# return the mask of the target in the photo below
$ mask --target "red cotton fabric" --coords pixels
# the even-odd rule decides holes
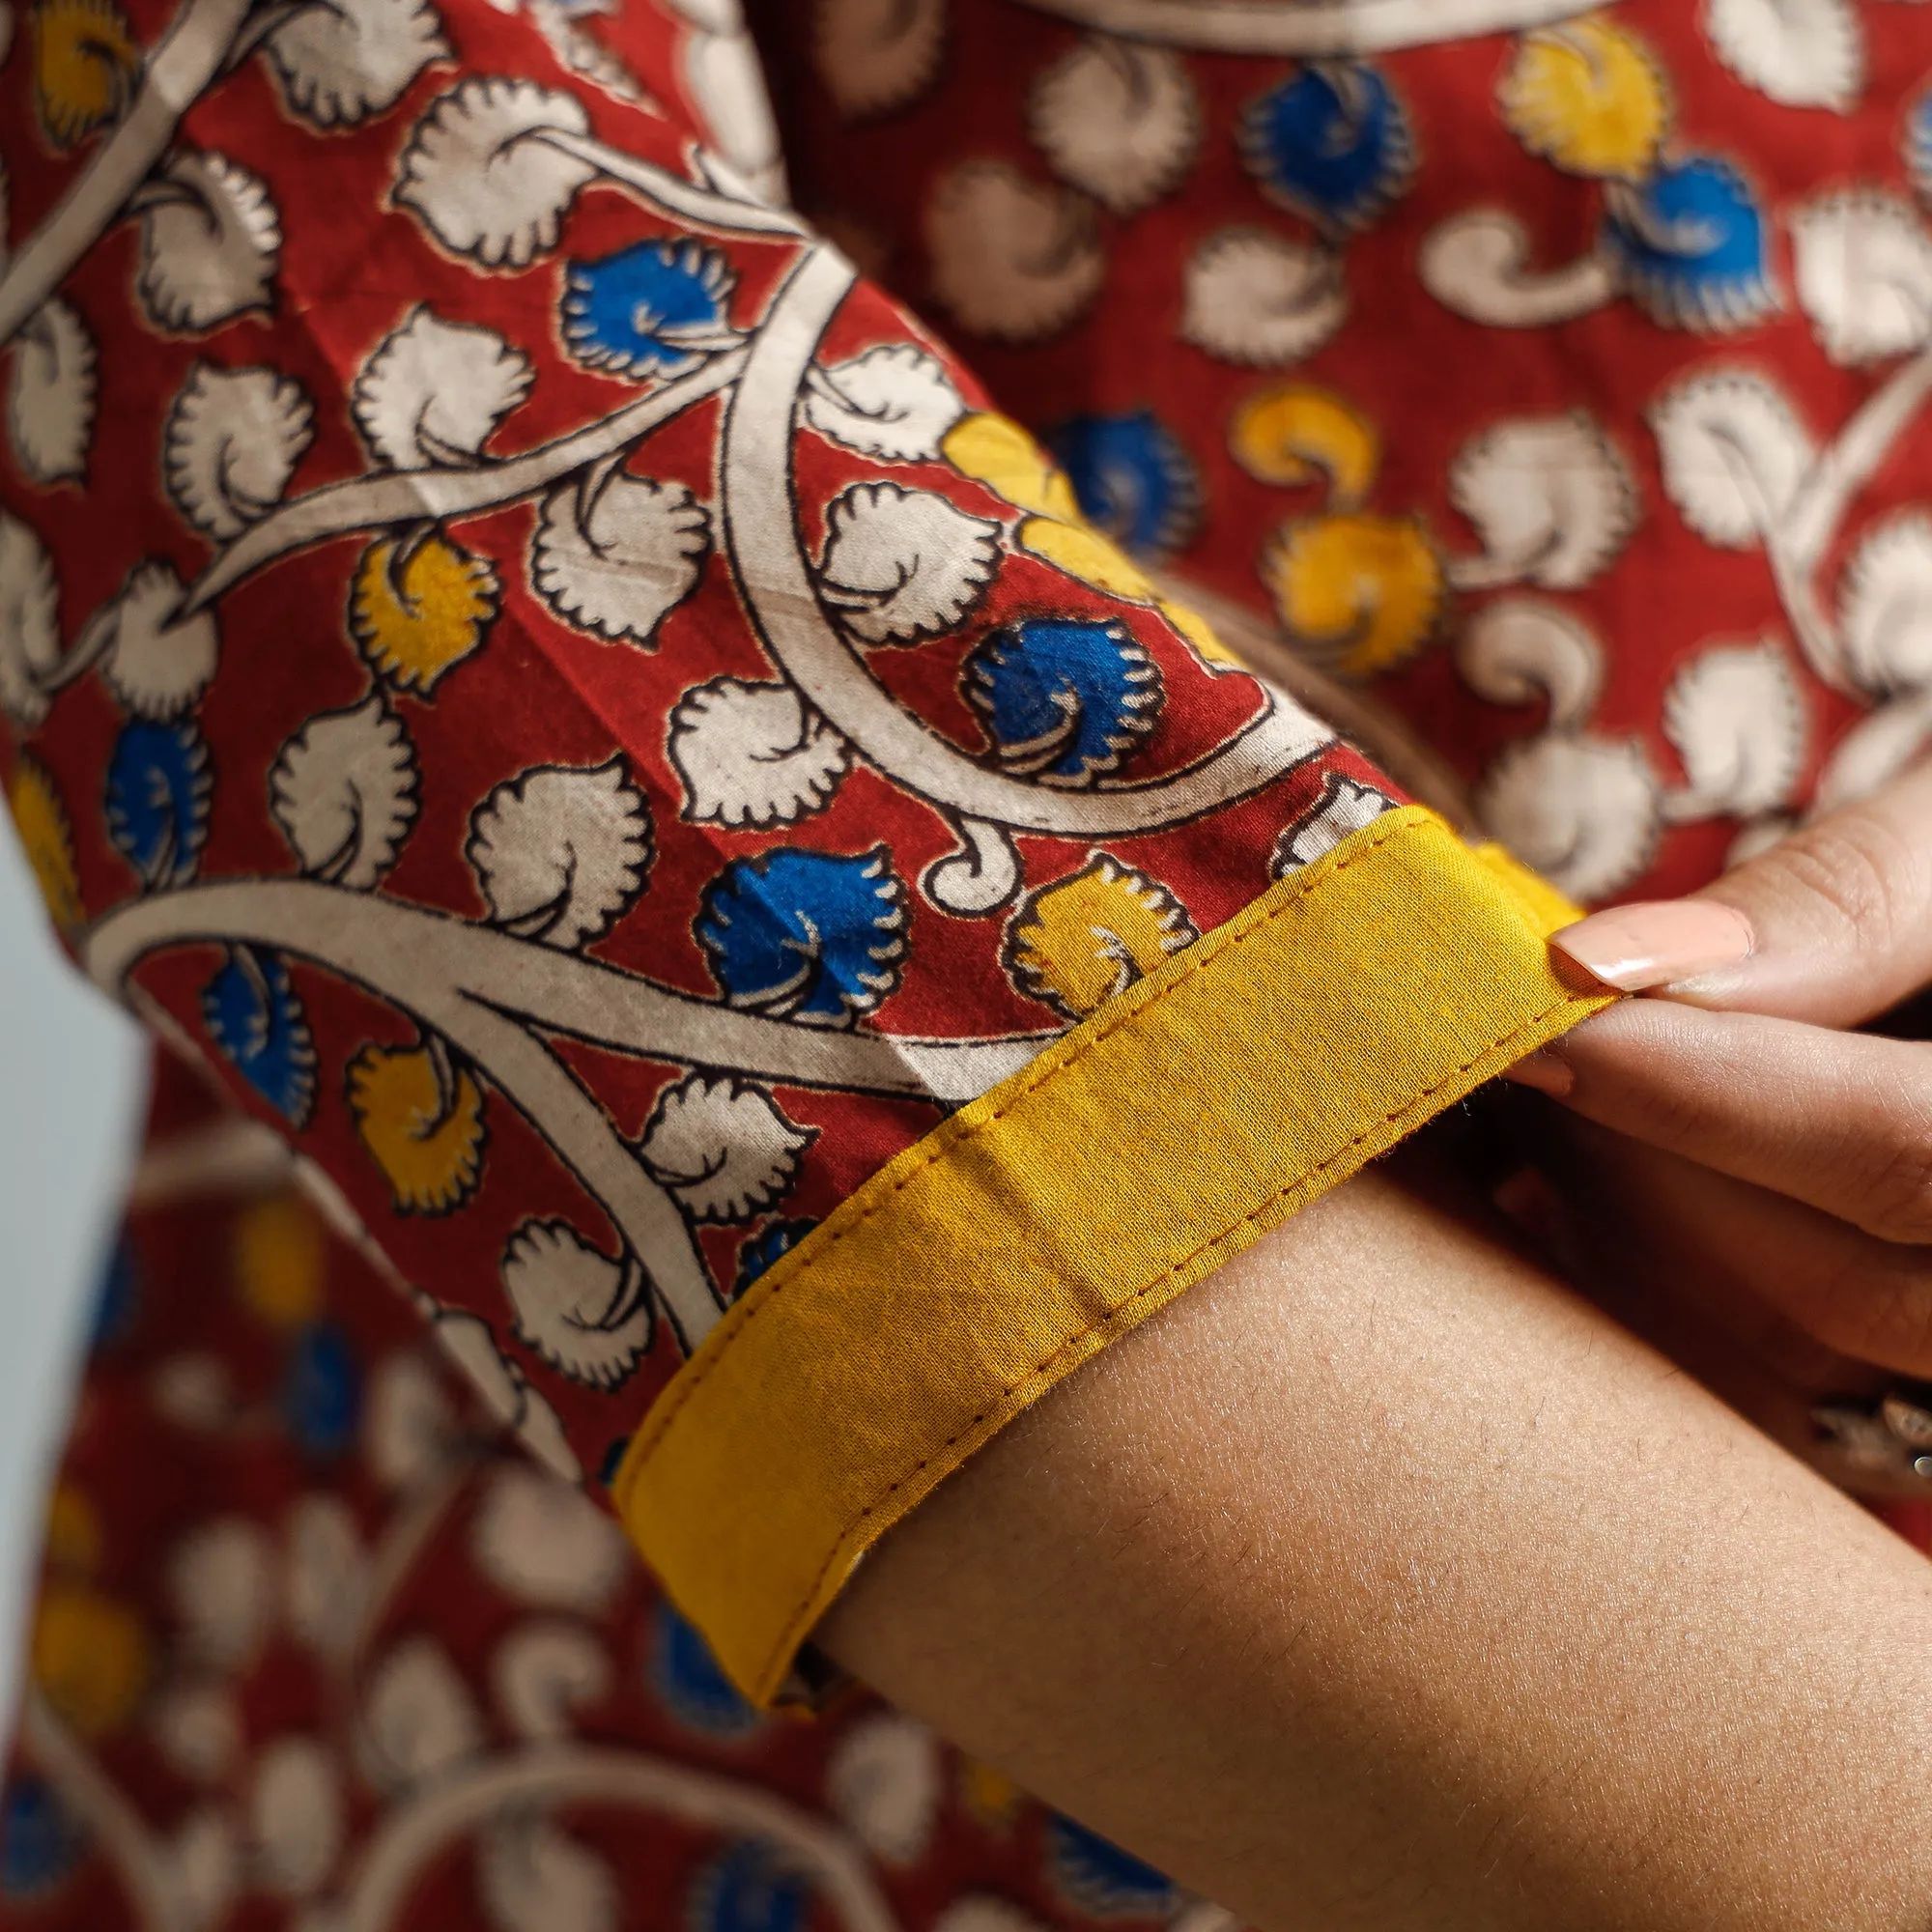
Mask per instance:
[[[0,1926],[752,1932],[1017,1932],[1108,1919],[1212,1932],[1222,1914],[860,1696],[810,1725],[751,1712],[629,1556],[600,1487],[649,1405],[730,1301],[871,1174],[1119,991],[1403,798],[1392,780],[1221,653],[1154,566],[1273,620],[1298,650],[1399,711],[1466,782],[1481,825],[1580,901],[1676,892],[1901,766],[1932,734],[1931,26],[1897,0],[595,0],[0,1],[8,437],[0,467],[0,769],[52,915],[81,958],[257,1125],[248,1140],[172,1059],[158,1081],[146,1192],[115,1252],[50,1520],[21,1740],[0,1809]]]

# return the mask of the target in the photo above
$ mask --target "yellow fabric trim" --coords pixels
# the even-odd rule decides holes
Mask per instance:
[[[1544,937],[1577,912],[1493,849],[1471,853],[1435,815],[1413,806],[1382,816],[1183,952],[882,1169],[753,1286],[657,1401],[629,1449],[614,1483],[619,1512],[642,1553],[740,1689],[760,1704],[778,1692],[794,1654],[868,1547],[1028,1404],[1112,1340],[1501,1068],[1608,1002],[1570,990],[1550,971]]]
[[[1472,847],[1469,855],[1488,868],[1496,881],[1515,897],[1537,931],[1546,936],[1581,918],[1582,910],[1542,876],[1519,863],[1501,845],[1491,842]]]

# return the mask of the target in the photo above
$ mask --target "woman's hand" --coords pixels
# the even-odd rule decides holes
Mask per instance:
[[[1812,1394],[1870,1387],[1853,1362],[1932,1380],[1932,1045],[1843,1031],[1893,1009],[1932,981],[1932,767],[1907,775],[1875,799],[1822,819],[1687,901],[1601,913],[1559,934],[1553,945],[1596,977],[1627,989],[1666,995],[1611,1009],[1514,1071],[1609,1134],[1586,1135],[1564,1166],[1563,1181],[1589,1199],[1597,1237],[1616,1240],[1615,1266],[1637,1261],[1667,1293],[1688,1296],[1783,1380]],[[1860,1437],[1850,1413],[1840,1418],[1871,1475],[1906,1475],[1928,1441],[1883,1460],[1884,1431]]]

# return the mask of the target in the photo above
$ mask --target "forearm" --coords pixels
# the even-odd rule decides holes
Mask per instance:
[[[1310,1210],[1046,1397],[876,1551],[820,1633],[840,1660],[977,1754],[1270,1932],[1350,1927],[1908,1928],[1932,1919],[1932,1786],[1915,1773],[1932,1702],[1932,1568],[1602,1317],[1382,1180],[1367,1177]]]

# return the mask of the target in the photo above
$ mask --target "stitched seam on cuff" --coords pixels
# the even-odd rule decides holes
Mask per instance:
[[[1268,927],[1272,923],[1311,901],[1326,885],[1388,849],[1399,837],[1434,830],[1435,820],[1422,816],[1410,818],[1405,814],[1404,821],[1367,841],[1362,850],[1350,855],[1300,887],[1296,894],[1241,930],[1198,941],[1196,950],[1206,953],[1151,997],[1134,1006],[1097,1030],[1064,1059],[1016,1091],[1000,1109],[947,1139],[920,1161],[912,1165],[861,1212],[831,1233],[797,1268],[773,1285],[770,1293],[759,1298],[729,1336],[718,1338],[722,1345],[710,1360],[696,1366],[687,1381],[673,1384],[659,1401],[662,1415],[654,1411],[644,1424],[643,1439],[631,1454],[628,1480],[617,1502],[624,1508],[648,1460],[679,1415],[735,1342],[769,1308],[775,1305],[789,1287],[809,1280],[816,1264],[849,1236],[883,1209],[920,1175],[991,1128],[1028,1098],[1077,1065],[1082,1059],[1121,1030],[1134,1024],[1227,952]],[[1368,1136],[1366,1132],[1322,1166],[1300,1177],[1293,1186],[1299,1185],[1345,1155]],[[1437,1089],[1434,1087],[1378,1124],[1384,1124],[1408,1111]],[[1469,1069],[1474,1060],[1437,1083],[1437,1088]],[[1223,1231],[1219,1239],[1243,1222],[1239,1218]],[[869,1505],[864,1515],[869,1515],[890,1490]],[[1533,1021],[1515,1031],[1520,1032],[1537,1023]],[[1558,1009],[1552,1006],[1540,1018]]]
[[[1119,1303],[1108,1315],[1063,1340],[1042,1361],[1011,1381],[951,1436],[883,1488],[841,1526],[832,1549],[785,1625],[772,1657],[788,1657],[797,1646],[824,1583],[843,1560],[855,1533],[897,1492],[943,1459],[1014,1393],[1051,1369],[1060,1358],[1094,1336],[1121,1324],[1136,1307],[1238,1229],[1263,1219],[1284,1199],[1344,1161],[1380,1129],[1413,1114],[1445,1087],[1462,1078],[1501,1048],[1536,1029],[1562,1008],[1581,1002],[1582,996],[1565,996],[1484,1047],[1481,1051],[1367,1128],[1326,1159],[1307,1169],[1249,1211],[1227,1222],[1215,1234]],[[1121,1023],[1131,1022],[1143,1008]]]

